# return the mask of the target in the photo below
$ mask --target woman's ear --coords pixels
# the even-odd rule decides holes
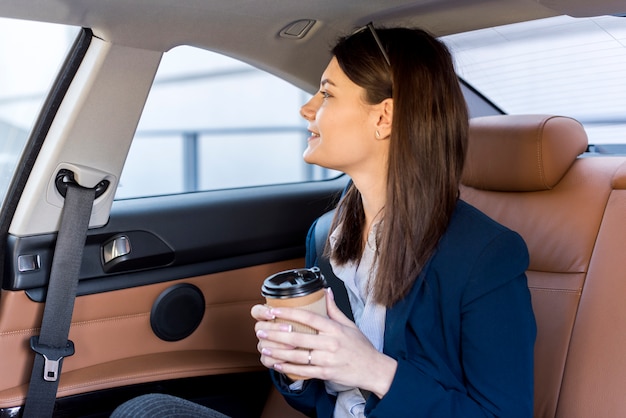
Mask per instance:
[[[377,105],[379,111],[378,118],[375,129],[376,129],[376,135],[377,139],[388,139],[391,134],[392,123],[393,117],[393,99],[387,98]]]

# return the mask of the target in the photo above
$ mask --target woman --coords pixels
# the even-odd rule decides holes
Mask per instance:
[[[449,53],[443,44],[421,30],[385,29],[377,33],[370,24],[363,30],[340,41],[333,50],[333,57],[322,76],[319,92],[300,110],[311,131],[304,157],[307,162],[345,172],[354,181],[340,202],[331,229],[329,254],[334,272],[346,285],[355,322],[350,321],[334,304],[332,290],[327,293],[328,318],[303,310],[256,305],[252,308],[261,362],[272,371],[272,378],[289,403],[306,414],[321,417],[531,417],[533,412],[533,349],[536,330],[525,274],[529,259],[523,239],[458,198],[468,133],[468,115]],[[196,416],[219,417],[223,415],[183,400],[162,395],[149,395],[126,402],[112,416]],[[318,330],[316,335],[291,332],[291,327],[272,321],[277,318],[305,323]],[[316,260],[315,247],[311,237],[307,243],[307,260]],[[284,374],[304,376],[312,379],[291,381]]]
[[[424,31],[400,28],[375,30],[371,25],[341,41],[333,48],[333,57],[321,78],[320,89],[301,110],[311,133],[304,156],[306,162],[345,172],[354,181],[338,205],[327,248],[334,272],[346,285],[355,320],[354,324],[336,307],[331,290],[327,295],[328,318],[303,310],[256,305],[252,308],[261,362],[272,371],[273,381],[291,405],[305,413],[319,417],[416,417],[533,416],[533,349],[536,330],[525,274],[529,259],[523,239],[458,198],[468,134],[468,113],[447,47]],[[276,318],[305,323],[318,330],[316,335],[292,332],[290,327],[272,321]],[[312,379],[292,382],[284,374],[304,376]],[[308,259],[315,259],[313,242],[308,242]]]

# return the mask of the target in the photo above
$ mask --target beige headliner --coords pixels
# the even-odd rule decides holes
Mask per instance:
[[[92,28],[95,34],[107,41],[136,48],[163,51],[178,45],[187,44],[214,50],[242,59],[285,78],[306,89],[315,89],[322,66],[327,62],[327,48],[336,36],[370,20],[382,25],[402,24],[420,26],[437,35],[442,35],[524,20],[529,20],[559,14],[569,14],[575,16],[625,13],[626,7],[624,0],[473,0],[307,0],[44,0],[0,0],[0,16],[22,18],[67,24]],[[278,32],[291,22],[304,18],[318,21],[305,39],[295,41],[277,37]]]

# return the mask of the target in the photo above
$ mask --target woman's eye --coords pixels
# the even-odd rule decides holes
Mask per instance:
[[[329,95],[326,91],[320,91],[320,94],[324,97],[322,98],[326,99],[330,97],[330,93]]]

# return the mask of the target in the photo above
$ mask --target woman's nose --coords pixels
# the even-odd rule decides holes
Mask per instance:
[[[300,110],[300,114],[305,120],[310,121],[314,120],[316,115],[317,109],[313,102],[315,97],[315,96],[312,98],[306,103],[302,106]]]

